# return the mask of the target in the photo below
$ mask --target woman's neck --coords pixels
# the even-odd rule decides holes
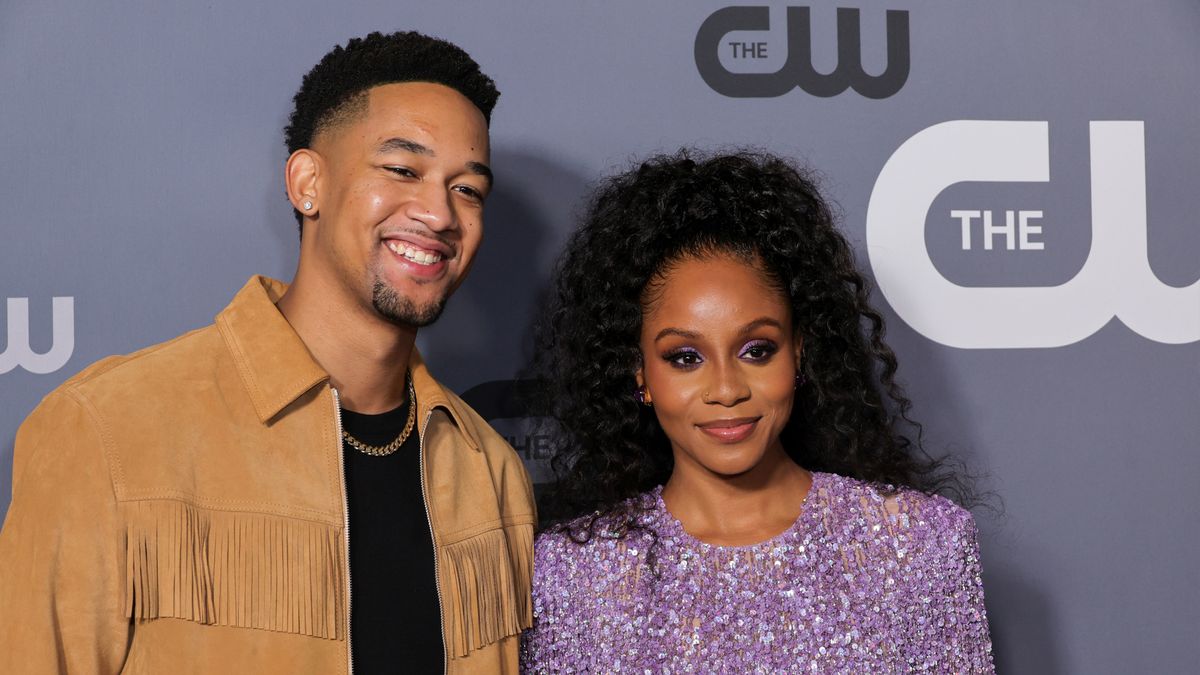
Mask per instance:
[[[797,464],[780,448],[771,451],[751,470],[736,476],[725,476],[713,473],[677,453],[675,467],[663,490],[662,497],[668,509],[689,534],[707,543],[724,546],[743,546],[765,541],[787,530],[798,518],[812,482],[811,474]]]

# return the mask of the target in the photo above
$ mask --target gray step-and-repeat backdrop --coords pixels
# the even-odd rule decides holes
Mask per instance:
[[[891,323],[890,337],[931,448],[965,455],[1004,502],[1004,514],[979,512],[987,602],[1001,671],[1020,673],[1187,673],[1200,664],[1200,301],[1200,4],[1193,0],[1126,1],[852,0],[736,5],[735,0],[456,2],[71,3],[7,0],[0,8],[0,300],[7,306],[0,353],[0,514],[8,505],[13,433],[46,392],[98,357],[132,351],[208,322],[253,272],[289,279],[297,254],[297,232],[282,188],[282,127],[300,77],[333,45],[373,30],[417,29],[459,42],[479,60],[503,90],[492,128],[498,189],[488,207],[487,237],[473,276],[420,344],[436,373],[492,419],[540,477],[552,444],[501,394],[528,354],[528,326],[538,294],[589,184],[635,158],[683,146],[762,146],[819,168]]]

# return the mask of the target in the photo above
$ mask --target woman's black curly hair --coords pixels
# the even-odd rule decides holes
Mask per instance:
[[[638,516],[650,505],[630,498],[668,480],[674,462],[669,444],[652,411],[634,399],[644,288],[675,261],[727,252],[754,263],[787,295],[803,346],[802,369],[806,381],[798,387],[790,421],[783,432],[783,444],[791,458],[806,469],[836,473],[874,483],[889,492],[901,486],[950,496],[962,502],[971,498],[968,478],[925,453],[920,446],[920,427],[907,416],[911,404],[896,381],[897,359],[884,340],[884,319],[869,303],[869,284],[856,268],[850,245],[835,228],[833,215],[810,174],[775,156],[747,151],[708,157],[687,149],[674,155],[655,157],[603,183],[592,197],[581,226],[573,235],[557,265],[545,312],[538,326],[534,373],[545,383],[543,405],[561,427],[564,445],[551,462],[559,479],[543,496],[543,522],[556,524],[581,543],[594,535],[597,524],[618,533],[639,529]]]

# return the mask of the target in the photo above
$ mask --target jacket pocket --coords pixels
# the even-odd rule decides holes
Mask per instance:
[[[442,550],[444,569],[441,576],[449,592],[444,594],[444,610],[446,615],[448,648],[452,656],[459,657],[508,636],[515,635],[532,625],[532,605],[531,598],[533,525],[521,524],[488,531],[458,542],[446,545]]]
[[[342,639],[344,625],[341,529],[325,523],[277,515],[201,508],[183,501],[164,499],[122,503],[126,526],[126,615],[135,620],[178,618],[205,624],[281,631],[329,639]]]

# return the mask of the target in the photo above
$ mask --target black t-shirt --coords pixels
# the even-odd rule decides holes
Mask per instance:
[[[351,645],[355,674],[443,673],[443,646],[439,603],[436,589],[434,551],[421,488],[419,432],[419,419],[405,443],[392,454],[380,457],[368,455],[343,442],[349,515],[351,594]],[[368,415],[342,410],[343,429],[364,444],[383,446],[394,440],[405,426],[409,402],[387,413]]]

